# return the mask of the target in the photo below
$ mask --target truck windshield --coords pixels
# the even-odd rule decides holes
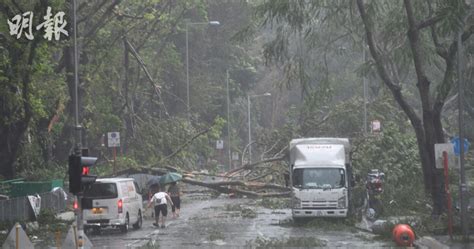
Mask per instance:
[[[344,169],[336,168],[304,168],[300,169],[295,169],[293,173],[293,186],[299,188],[307,189],[314,188],[320,189],[331,188],[341,188],[345,186],[345,174]]]

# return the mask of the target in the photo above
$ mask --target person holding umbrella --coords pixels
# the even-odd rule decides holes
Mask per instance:
[[[165,192],[160,191],[160,185],[157,185],[157,191],[153,196],[147,206],[148,209],[153,204],[154,204],[155,216],[155,223],[152,224],[158,227],[161,222],[161,228],[165,228],[165,220],[167,216],[168,210],[167,203],[169,202],[173,207],[173,202],[168,194]],[[160,217],[160,212],[161,214],[161,220]]]
[[[181,192],[179,187],[176,182],[171,182],[169,187],[168,188],[168,195],[170,195],[172,202],[173,200],[172,210],[173,218],[179,217],[180,209],[180,200]]]
[[[150,200],[153,194],[154,194],[159,191],[157,191],[157,185],[159,185],[159,181],[161,177],[162,176],[152,176],[152,177],[148,179],[147,183],[148,189],[148,200]]]
[[[168,194],[170,195],[174,205],[172,205],[173,219],[177,216],[179,217],[180,205],[180,190],[176,183],[176,182],[181,180],[182,179],[182,175],[174,172],[169,172],[165,174],[159,179],[159,183],[163,186],[167,184],[171,184],[171,185],[168,189]]]

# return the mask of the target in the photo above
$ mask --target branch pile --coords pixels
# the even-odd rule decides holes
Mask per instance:
[[[284,157],[276,157],[252,163],[243,166],[218,175],[211,174],[204,172],[198,172],[180,171],[173,167],[167,167],[163,168],[157,167],[141,167],[131,168],[119,171],[114,175],[127,175],[140,173],[156,175],[162,175],[168,172],[180,172],[183,176],[182,182],[193,185],[201,186],[226,194],[244,195],[252,198],[275,197],[288,197],[290,194],[290,189],[286,186],[274,183],[275,178],[283,179],[282,171],[275,168],[279,166],[274,163],[284,160]],[[213,179],[211,180],[204,180],[206,179]]]

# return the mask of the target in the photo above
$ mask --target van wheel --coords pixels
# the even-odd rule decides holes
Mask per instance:
[[[92,228],[92,234],[95,235],[100,235],[101,234],[101,230],[100,227],[96,227]]]
[[[96,227],[91,227],[93,228],[88,227],[90,228],[84,228],[84,233],[87,235],[99,235],[100,233],[100,228]]]
[[[126,233],[128,232],[130,222],[128,213],[127,213],[125,221],[125,224],[120,227],[121,232]]]
[[[136,229],[137,229],[141,228],[143,220],[142,217],[141,210],[139,210],[138,214],[138,218],[136,223],[134,225],[133,223],[133,228]]]

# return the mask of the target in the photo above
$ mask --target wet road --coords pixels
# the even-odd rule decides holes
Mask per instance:
[[[230,198],[226,196],[212,198],[208,195],[186,195],[182,204],[182,212],[181,217],[174,219],[168,217],[166,229],[157,229],[152,224],[152,218],[147,218],[141,230],[132,230],[126,234],[122,234],[118,231],[105,231],[100,235],[94,235],[88,236],[96,248],[136,248],[144,244],[148,241],[162,248],[184,248],[189,247],[202,248],[254,247],[258,245],[282,245],[281,243],[293,238],[293,243],[288,245],[303,245],[294,243],[299,243],[308,238],[315,238],[324,246],[330,248],[340,247],[345,248],[371,248],[392,247],[396,245],[389,241],[374,240],[374,235],[349,226],[328,227],[306,226],[295,226],[291,221],[291,214],[289,209],[269,209],[257,205],[255,200],[248,199]],[[312,248],[318,244],[308,244]]]

